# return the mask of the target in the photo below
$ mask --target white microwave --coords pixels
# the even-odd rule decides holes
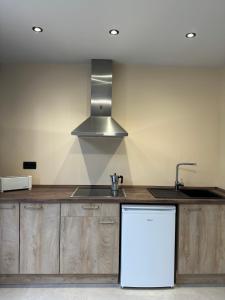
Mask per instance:
[[[5,177],[0,177],[0,190],[1,192],[15,190],[21,190],[26,189],[31,190],[32,188],[32,176],[9,176]]]

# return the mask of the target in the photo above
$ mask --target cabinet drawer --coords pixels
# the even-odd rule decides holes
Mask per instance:
[[[113,217],[118,217],[119,215],[119,204],[106,203],[72,203],[70,204],[62,204],[61,207],[61,216],[64,217],[80,217],[84,216],[93,217],[108,217],[106,216]]]

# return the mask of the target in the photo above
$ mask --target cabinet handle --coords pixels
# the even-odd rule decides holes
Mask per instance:
[[[83,210],[84,209],[91,210],[99,209],[99,205],[91,205],[93,206],[89,205],[82,205]]]
[[[14,205],[11,205],[7,206],[0,206],[0,209],[15,209],[16,206]]]
[[[25,205],[24,208],[24,209],[37,210],[43,209],[43,206],[42,205],[36,206],[29,205]]]
[[[188,211],[191,212],[197,212],[202,210],[202,208],[189,208]]]
[[[113,220],[104,220],[106,221],[102,220],[104,221],[99,221],[99,224],[114,224],[117,223]]]

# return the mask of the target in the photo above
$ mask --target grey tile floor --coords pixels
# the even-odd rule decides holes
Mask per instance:
[[[0,287],[0,300],[72,300],[123,300],[127,299],[134,300],[225,300],[225,286],[213,287],[177,287],[173,289],[122,289],[118,286],[79,286],[68,285],[66,286],[50,286],[18,287]]]

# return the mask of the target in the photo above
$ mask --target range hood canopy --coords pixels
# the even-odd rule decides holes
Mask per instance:
[[[91,62],[92,63],[91,74],[91,116],[87,119],[71,132],[72,135],[76,135],[82,137],[123,137],[129,134],[111,117],[112,99],[112,60],[93,59]]]

